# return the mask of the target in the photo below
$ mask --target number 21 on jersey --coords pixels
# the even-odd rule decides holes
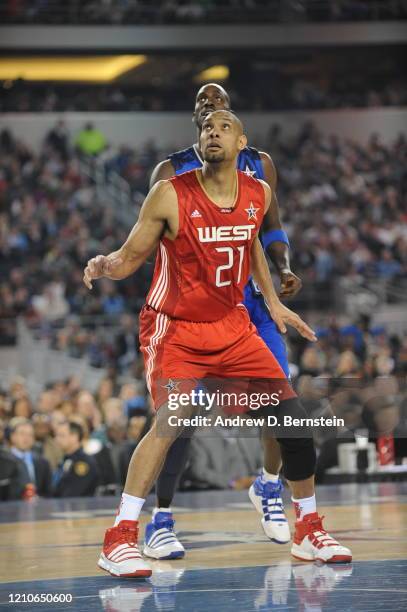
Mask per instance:
[[[222,280],[222,273],[227,270],[233,268],[235,260],[235,252],[233,248],[229,246],[215,248],[216,251],[222,253],[227,253],[228,259],[227,263],[223,265],[218,266],[216,270],[216,278],[215,283],[217,287],[224,287],[232,284],[232,280]],[[245,246],[239,246],[237,248],[239,260],[238,269],[238,273],[236,283],[239,284],[241,280],[242,267],[243,265]]]

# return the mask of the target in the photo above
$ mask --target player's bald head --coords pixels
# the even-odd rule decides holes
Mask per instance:
[[[195,105],[193,116],[193,120],[199,129],[201,128],[204,118],[211,112],[217,110],[230,109],[230,99],[228,94],[222,86],[216,83],[208,83],[201,87],[198,91],[196,96]]]
[[[230,99],[229,95],[225,89],[219,84],[215,83],[209,83],[204,85],[199,89],[197,93],[196,98],[197,99],[204,94],[209,94],[213,95],[220,94],[222,98],[226,101],[228,108],[230,105]]]
[[[232,123],[234,129],[238,135],[243,135],[244,131],[243,123],[242,122],[233,111],[228,110],[216,110],[210,113],[206,116],[202,127],[209,121],[226,119]]]
[[[227,161],[232,161],[236,163],[237,157],[240,152],[247,144],[247,139],[244,133],[242,122],[232,111],[226,110],[216,110],[209,113],[204,119],[201,128],[199,143],[204,160],[209,163],[217,163]]]

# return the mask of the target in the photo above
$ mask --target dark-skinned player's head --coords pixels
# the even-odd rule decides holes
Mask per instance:
[[[214,83],[210,83],[201,87],[198,92],[196,97],[194,113],[193,114],[193,121],[199,130],[201,129],[203,121],[208,114],[216,110],[230,110],[230,99],[228,94],[221,85]]]
[[[244,134],[243,125],[239,118],[232,112],[228,110],[217,110],[210,113],[204,118],[201,129],[200,140],[200,148],[204,161],[211,163],[216,163],[235,160],[239,153],[247,144],[247,139]]]

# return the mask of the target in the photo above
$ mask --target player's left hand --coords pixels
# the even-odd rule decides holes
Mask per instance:
[[[287,332],[287,329],[286,325],[293,327],[305,338],[313,342],[318,341],[314,331],[302,320],[300,316],[285,306],[280,302],[276,302],[271,305],[268,305],[270,313],[279,330],[283,334]]]
[[[281,281],[279,297],[283,299],[285,298],[292,297],[298,293],[301,288],[302,284],[301,279],[297,276],[290,270],[286,270],[280,272],[280,283]]]

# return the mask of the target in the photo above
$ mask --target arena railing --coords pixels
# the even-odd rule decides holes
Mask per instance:
[[[103,368],[95,368],[90,366],[86,358],[73,358],[60,351],[49,348],[47,340],[37,340],[23,319],[19,318],[17,322],[17,346],[18,372],[9,371],[9,376],[21,375],[25,378],[29,389],[33,391],[33,397],[36,397],[46,384],[53,380],[64,379],[75,375],[83,388],[95,392],[102,378],[107,374]]]
[[[103,205],[113,209],[115,215],[124,224],[129,227],[133,225],[135,217],[135,207],[132,202],[131,189],[129,183],[114,170],[107,171],[103,159],[98,158],[80,157],[80,167],[81,173],[91,179],[95,184],[97,193],[98,201]]]

